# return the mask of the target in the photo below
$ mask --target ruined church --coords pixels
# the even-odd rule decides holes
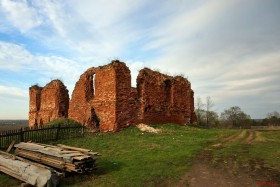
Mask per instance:
[[[129,68],[122,62],[116,60],[107,65],[94,68],[90,68],[81,75],[74,88],[71,99],[69,99],[68,91],[65,85],[59,80],[53,80],[44,87],[40,87],[36,85],[29,87],[30,102],[29,113],[29,126],[32,127],[42,125],[58,118],[67,118],[72,119],[85,125],[90,128],[96,128],[103,132],[120,130],[122,128],[140,123],[153,124],[174,123],[182,125],[187,125],[196,121],[196,116],[194,112],[194,93],[188,80],[180,76],[173,77],[145,68],[140,71],[137,78],[137,88],[131,87],[131,76]]]

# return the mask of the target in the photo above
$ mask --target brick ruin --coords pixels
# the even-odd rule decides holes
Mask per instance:
[[[137,88],[131,87],[131,77],[129,69],[124,62],[117,61],[113,61],[107,65],[89,69],[82,74],[77,82],[73,91],[71,100],[69,101],[68,91],[61,81],[52,81],[44,87],[33,86],[29,88],[30,100],[29,126],[33,126],[45,123],[61,117],[67,117],[86,125],[91,128],[96,128],[103,132],[110,131],[116,131],[124,127],[140,123],[152,124],[175,123],[184,125],[196,122],[196,117],[194,111],[194,93],[188,80],[180,76],[173,77],[165,75],[147,68],[141,70],[137,78]]]
[[[40,87],[37,85],[35,85],[29,88],[30,103],[29,112],[29,126],[31,127],[35,127],[39,125],[42,125],[51,121],[55,119],[64,117],[68,116],[69,100],[68,90],[67,89],[63,83],[59,80],[53,80],[44,87]]]
[[[147,68],[143,68],[139,73],[137,80],[137,90],[139,102],[138,109],[138,120],[144,123],[167,123],[188,124],[192,123],[196,121],[196,117],[194,111],[194,93],[191,89],[191,85],[188,80],[180,76],[173,77],[162,74],[158,72],[153,71]]]

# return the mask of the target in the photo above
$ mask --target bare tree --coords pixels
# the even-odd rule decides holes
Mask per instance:
[[[264,120],[264,124],[269,125],[279,126],[280,124],[280,116],[279,112],[275,111],[274,112],[268,113],[266,118]]]
[[[233,127],[238,128],[236,127],[246,126],[250,125],[251,120],[251,117],[241,110],[241,108],[237,106],[233,106],[228,109],[224,110],[225,111],[221,113],[221,118],[224,123],[227,127]]]
[[[214,105],[214,103],[210,96],[207,96],[206,101],[206,123],[208,127],[209,125],[211,117],[210,119],[211,112],[210,110]]]
[[[209,119],[209,123],[208,126],[211,127],[217,128],[220,127],[219,116],[217,112],[213,111],[209,111],[208,115]]]
[[[273,118],[280,118],[280,114],[276,111],[275,111],[271,113],[268,113],[267,116],[268,119]]]
[[[197,97],[196,104],[196,113],[197,117],[198,125],[201,125],[202,118],[202,114],[203,108],[205,105],[202,101],[203,100],[199,97]]]

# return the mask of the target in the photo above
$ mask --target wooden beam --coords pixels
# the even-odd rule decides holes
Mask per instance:
[[[57,146],[65,149],[74,150],[82,152],[89,152],[92,150],[80,148],[69,146],[68,146],[61,144],[57,144]]]
[[[15,143],[15,140],[13,140],[10,145],[6,151],[6,153],[9,153],[13,147]]]

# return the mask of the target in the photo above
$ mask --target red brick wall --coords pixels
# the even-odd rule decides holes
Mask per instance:
[[[156,116],[165,115],[168,110],[168,101],[167,94],[166,96],[167,90],[164,81],[168,79],[168,76],[166,76],[157,72],[155,72],[146,68],[142,70],[141,70],[137,78],[137,84],[138,96],[140,101],[139,108],[139,113],[138,115],[139,119],[143,119],[149,117],[147,116],[151,116],[158,115]]]
[[[95,74],[95,91],[94,99],[92,100],[90,105],[95,109],[96,114],[100,120],[99,129],[102,131],[113,131],[115,127],[116,119],[116,77],[114,68],[110,65],[109,65],[101,67],[97,68],[96,67]]]
[[[191,110],[190,103],[191,101],[189,97],[190,89],[190,84],[188,80],[182,77],[178,77],[180,76],[173,78],[172,90],[173,88],[173,103],[171,113],[174,115],[180,115],[180,117],[182,121],[181,123],[183,124],[187,124],[191,122]]]
[[[191,118],[193,111],[192,103],[190,92],[190,84],[186,78],[180,77],[173,77],[165,75],[147,68],[142,69],[137,78],[137,82],[138,96],[140,101],[139,105],[138,118],[138,122],[151,123],[169,123],[188,124],[193,122]]]
[[[117,126],[116,130],[123,127],[127,126],[131,125],[129,124],[133,121],[134,113],[133,115],[134,101],[133,95],[135,88],[134,91],[131,87],[131,77],[129,68],[123,63],[117,63],[113,66],[116,72],[116,110]]]
[[[131,77],[129,69],[124,62],[114,61],[107,65],[89,69],[81,75],[75,86],[69,106],[69,118],[75,120],[92,128],[98,128],[102,131],[115,131],[127,126],[141,122],[148,123],[169,123],[186,124],[196,121],[196,117],[194,111],[194,105],[193,92],[191,89],[191,85],[188,80],[182,77],[171,77],[145,68],[139,72],[137,79],[137,89],[131,87]],[[47,122],[60,117],[64,115],[67,116],[68,103],[66,97],[68,98],[68,92],[66,88],[55,82],[51,82],[40,91],[41,88],[37,87],[30,88],[30,104],[29,123],[34,125],[37,119],[38,124]]]
[[[30,97],[30,101],[29,122],[29,126],[34,127],[32,126],[40,125],[44,124],[58,118],[65,117],[69,116],[68,115],[69,98],[68,91],[62,82],[58,80],[53,80],[44,87],[42,88],[36,86],[30,87],[29,91]]]
[[[102,131],[113,131],[117,130],[121,126],[125,126],[127,122],[126,120],[128,111],[129,102],[127,102],[130,95],[131,86],[130,85],[131,80],[130,75],[130,71],[124,63],[117,61],[113,61],[112,63],[107,65],[95,68],[92,68],[87,71],[81,76],[79,81],[76,84],[71,101],[70,102],[69,117],[79,122],[84,123],[90,127],[96,127],[95,121],[96,116],[98,118],[99,128]],[[87,85],[91,84],[91,86],[93,81],[92,76],[94,73],[94,94],[90,99],[86,99],[86,93],[90,92],[93,93],[93,89],[89,89]],[[92,120],[89,118],[92,118],[92,112],[93,108],[95,114]]]
[[[90,108],[89,101],[94,98],[93,97],[94,93],[92,82],[93,80],[94,68],[91,68],[81,75],[75,86],[74,91],[73,90],[71,101],[70,99],[69,109],[68,114],[69,112],[69,118],[70,118],[83,124],[87,123],[87,122],[90,118],[91,114],[90,113]]]
[[[33,86],[29,88],[29,100],[30,98],[29,105],[29,126],[32,127],[37,126],[38,124],[38,115],[40,108],[40,103],[41,93],[42,87],[37,86]]]

